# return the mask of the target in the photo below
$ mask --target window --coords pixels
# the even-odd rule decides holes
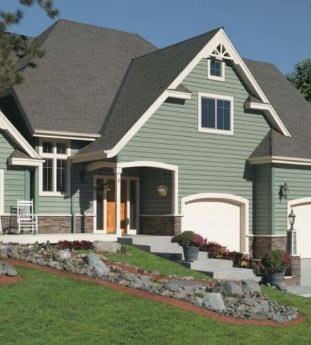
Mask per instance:
[[[69,175],[68,162],[67,158],[70,154],[70,150],[68,142],[41,141],[40,152],[41,156],[45,161],[42,168],[40,179],[42,183],[42,192],[47,195],[63,194],[67,192],[68,188]]]
[[[199,131],[212,132],[224,134],[233,134],[233,97],[222,96],[207,94],[199,94]]]
[[[208,62],[208,78],[213,80],[217,80],[224,81],[225,77],[225,64],[221,60],[213,59],[209,59]]]

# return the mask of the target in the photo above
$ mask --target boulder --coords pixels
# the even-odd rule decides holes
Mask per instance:
[[[6,258],[8,254],[8,251],[7,246],[4,245],[0,243],[0,258]]]
[[[0,276],[6,275],[7,273],[7,267],[5,263],[1,261],[0,262]]]
[[[223,285],[223,292],[224,296],[230,296],[235,297],[242,296],[243,294],[243,293],[240,282],[232,281],[225,281]]]
[[[202,306],[208,309],[221,312],[226,310],[226,306],[225,305],[221,294],[219,293],[206,293],[206,295],[203,301]]]
[[[244,292],[245,293],[261,293],[261,287],[256,281],[252,280],[247,280],[242,282],[242,289]]]
[[[6,264],[7,268],[7,272],[6,275],[12,277],[13,277],[17,276],[17,272],[15,268],[11,265],[10,264]]]
[[[55,256],[58,261],[62,261],[62,262],[70,259],[71,257],[71,252],[70,254],[69,250],[60,250],[56,252]]]
[[[62,266],[58,261],[51,260],[48,262],[48,266],[49,266],[58,270],[62,270],[63,269]]]
[[[97,254],[91,253],[89,254],[87,254],[84,258],[85,262],[91,267],[95,269],[96,275],[99,278],[101,278],[109,273],[109,268],[101,259]]]
[[[121,251],[121,244],[116,242],[102,241],[94,241],[92,244],[94,251],[97,252],[116,253]]]

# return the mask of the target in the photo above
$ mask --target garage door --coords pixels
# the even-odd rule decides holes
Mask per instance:
[[[196,200],[192,200],[184,203],[183,212],[183,225],[182,227],[183,231],[188,230],[192,230],[198,233],[210,241],[215,241],[231,250],[241,251],[246,248],[241,248],[241,205],[223,200],[211,199],[198,199]]]
[[[294,212],[296,216],[295,224],[295,228],[297,236],[297,254],[301,256],[301,258],[311,258],[311,203],[303,204],[293,206]]]

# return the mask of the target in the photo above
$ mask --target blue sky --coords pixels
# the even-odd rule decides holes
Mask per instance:
[[[311,0],[263,0],[259,1],[245,0],[157,0],[153,1],[143,0],[54,0],[55,5],[61,12],[60,17],[85,23],[132,32],[136,32],[160,48],[188,38],[210,30],[216,27],[223,26],[226,32],[242,56],[258,60],[274,63],[284,73],[291,71],[296,63],[311,56],[310,36],[311,32]],[[11,30],[28,35],[36,35],[53,23],[41,10],[34,8],[30,10],[25,10],[25,18],[21,24]],[[18,0],[1,0],[1,9],[14,9],[18,4]]]

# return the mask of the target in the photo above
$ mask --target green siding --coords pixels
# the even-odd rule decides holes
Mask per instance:
[[[255,167],[256,171],[256,179],[254,193],[254,218],[256,219],[256,223],[254,225],[254,231],[257,235],[268,234],[270,233],[271,225],[271,200],[271,165],[259,165]]]
[[[192,99],[182,104],[164,103],[152,116],[119,154],[118,161],[152,160],[177,165],[179,169],[179,198],[196,193],[209,192],[230,193],[247,198],[250,203],[250,229],[252,229],[252,199],[253,177],[252,169],[246,164],[246,160],[268,132],[269,126],[261,114],[244,111],[244,104],[249,94],[234,71],[230,66],[226,66],[225,82],[208,80],[206,67],[208,63],[203,59],[193,70],[182,83],[192,92]],[[212,134],[198,131],[198,92],[203,92],[234,97],[234,135]]]
[[[18,199],[22,200],[26,198],[25,183],[25,168],[13,167],[7,166],[7,161],[10,156],[15,150],[15,146],[7,137],[3,132],[0,132],[0,169],[4,170],[4,213],[10,213],[12,207],[16,207]]]
[[[276,165],[275,168],[274,200],[275,215],[274,230],[275,234],[283,234],[287,229],[287,217],[288,215],[287,200],[280,200],[279,194],[280,188],[286,181],[289,189],[289,199],[292,200],[307,197],[311,197],[311,167],[280,165]]]

